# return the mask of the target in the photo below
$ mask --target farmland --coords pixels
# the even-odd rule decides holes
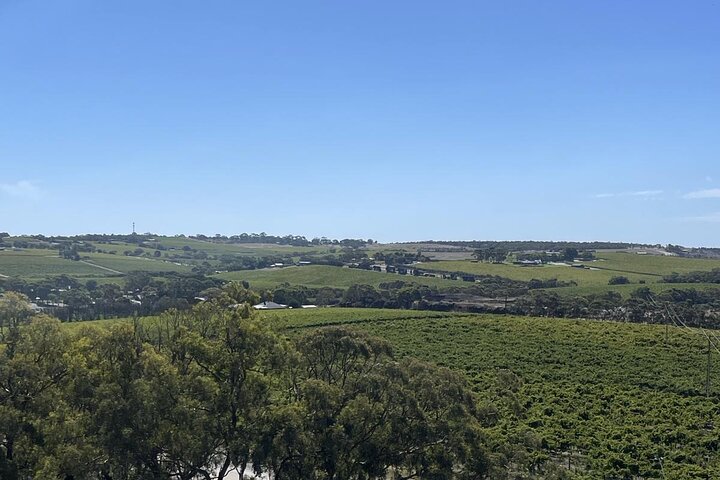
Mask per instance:
[[[486,263],[474,261],[439,261],[420,263],[421,268],[433,271],[455,271],[478,275],[495,275],[516,280],[528,281],[534,279],[554,279],[577,283],[577,287],[569,287],[553,289],[559,293],[574,294],[596,293],[611,290],[628,292],[637,288],[640,282],[655,291],[661,291],[667,287],[659,284],[663,276],[674,272],[683,273],[694,271],[706,271],[720,267],[720,260],[686,258],[654,255],[642,255],[620,252],[601,252],[596,253],[597,261],[579,262],[589,268],[574,268],[569,266],[548,264],[537,266],[522,266],[509,263]],[[611,277],[622,276],[629,278],[630,285],[615,285],[609,288],[608,283]],[[692,288],[703,288],[703,286],[694,284]],[[681,285],[675,284],[673,288],[677,288]]]
[[[415,255],[422,251],[422,258],[431,260],[412,265],[428,272],[461,272],[472,275],[491,275],[519,281],[556,279],[562,282],[576,284],[552,289],[559,294],[582,295],[613,290],[626,296],[640,284],[648,286],[652,291],[659,292],[671,287],[661,283],[662,277],[675,272],[709,271],[720,266],[720,260],[686,258],[657,255],[640,255],[613,250],[596,251],[597,260],[580,262],[588,268],[576,268],[566,265],[546,263],[540,266],[520,266],[509,262],[499,263],[479,262],[469,259],[472,253],[470,248],[441,243],[371,244],[356,248],[347,248],[335,244],[298,246],[268,243],[232,243],[180,236],[146,236],[132,244],[129,237],[110,237],[106,240],[95,239],[84,243],[92,250],[79,252],[79,260],[73,261],[61,257],[57,249],[39,248],[0,250],[0,275],[33,280],[60,274],[82,279],[95,278],[122,283],[124,274],[135,271],[155,273],[200,273],[224,280],[247,280],[257,289],[271,289],[286,283],[314,288],[324,287],[347,288],[356,284],[366,284],[377,288],[380,284],[400,280],[408,283],[433,287],[443,290],[469,286],[465,282],[428,277],[395,275],[358,268],[342,268],[362,259],[377,263],[373,256],[386,255]],[[631,285],[608,286],[610,279],[617,276],[626,276]],[[36,241],[29,237],[10,237],[5,244]],[[310,260],[311,265],[295,266],[302,258]],[[266,268],[276,262],[284,263],[286,268]],[[695,283],[692,288],[707,288]],[[676,283],[672,288],[683,287]]]
[[[56,275],[66,275],[79,278],[106,277],[117,277],[129,272],[137,270],[155,272],[175,271],[180,272],[189,272],[192,268],[165,261],[141,257],[130,257],[122,255],[113,255],[101,253],[89,253],[84,255],[81,261],[70,260],[59,257],[57,250],[33,249],[26,250],[12,250],[0,251],[0,275],[7,276],[17,276],[22,278],[33,279]]]
[[[484,315],[399,315],[394,319],[384,311],[350,311],[326,309],[321,311],[285,311],[263,314],[290,327],[347,321],[357,328],[389,340],[401,355],[410,355],[444,365],[466,375],[481,399],[491,401],[498,370],[510,370],[524,382],[518,396],[524,412],[495,427],[499,433],[531,431],[546,452],[573,451],[571,463],[587,469],[591,478],[632,475],[659,478],[659,467],[655,457],[665,457],[665,478],[716,478],[720,473],[720,461],[713,446],[720,440],[716,423],[720,385],[715,383],[710,398],[702,396],[705,380],[706,346],[701,337],[671,328],[668,344],[664,343],[664,328],[657,326]],[[713,382],[720,382],[720,365],[715,363],[712,373]]]
[[[365,270],[323,265],[311,265],[307,266],[230,272],[220,274],[216,276],[225,280],[249,281],[253,288],[261,289],[272,288],[283,283],[287,283],[312,287],[325,287],[346,288],[355,284],[365,284],[377,287],[382,283],[400,280],[411,283],[444,288],[455,286],[462,286],[462,281],[445,280],[437,278],[427,278],[411,276],[401,276]]]
[[[0,251],[0,275],[7,276],[17,276],[33,278],[64,274],[75,276],[94,276],[103,275],[102,269],[80,262],[76,262],[60,258],[55,250],[33,249],[18,251]]]
[[[720,465],[716,446],[720,440],[717,419],[720,400],[720,363],[713,362],[710,397],[704,397],[706,358],[706,344],[700,335],[671,327],[666,343],[664,327],[604,322],[484,315],[366,309],[329,309],[265,311],[259,315],[280,331],[292,336],[323,326],[343,324],[388,339],[400,356],[412,356],[446,366],[461,373],[468,379],[484,408],[497,409],[501,421],[487,427],[490,434],[537,449],[535,455],[561,459],[577,478],[663,478],[657,458],[662,457],[665,479],[718,478]],[[511,372],[518,377],[521,385],[512,401],[497,398],[498,372]],[[113,322],[91,322],[107,326]]]

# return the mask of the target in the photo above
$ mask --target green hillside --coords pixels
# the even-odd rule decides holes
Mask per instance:
[[[253,289],[261,289],[272,288],[282,283],[286,283],[316,287],[325,287],[346,288],[355,284],[367,284],[377,287],[382,283],[400,280],[405,282],[447,288],[454,286],[462,286],[462,281],[445,280],[437,278],[427,278],[411,276],[404,276],[351,268],[320,265],[307,265],[309,266],[240,271],[218,274],[217,277],[227,280],[248,281]]]
[[[437,261],[421,263],[418,267],[432,271],[450,271],[481,275],[496,275],[517,280],[528,281],[533,279],[546,280],[556,278],[563,281],[577,283],[577,288],[558,289],[558,293],[595,292],[608,290],[608,282],[612,277],[621,276],[627,277],[631,284],[630,286],[622,286],[624,290],[629,288],[634,289],[641,283],[652,284],[660,282],[663,276],[674,272],[683,273],[694,271],[707,271],[720,267],[720,260],[699,259],[614,252],[598,252],[596,261],[576,262],[588,268],[577,268],[566,265],[547,264],[539,266],[522,266],[509,263],[486,263],[468,260],[462,261]],[[678,288],[681,284],[675,284],[674,288]],[[611,289],[617,289],[616,285]]]

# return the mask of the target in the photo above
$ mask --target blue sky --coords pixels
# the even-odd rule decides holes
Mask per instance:
[[[133,220],[141,231],[169,234],[258,232],[371,238],[387,241],[434,239],[492,239],[611,240],[720,246],[720,4],[715,1],[501,1],[287,1],[261,2],[0,0],[0,232],[57,234],[129,232]]]

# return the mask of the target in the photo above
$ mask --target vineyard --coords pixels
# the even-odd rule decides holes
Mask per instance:
[[[463,372],[488,408],[499,408],[500,422],[490,427],[493,434],[517,445],[534,447],[534,455],[549,456],[569,467],[574,478],[632,479],[651,478],[685,479],[696,478],[720,478],[720,462],[717,455],[720,438],[717,421],[720,405],[720,361],[716,360],[712,368],[710,397],[705,397],[706,345],[700,336],[671,327],[665,342],[665,327],[602,322],[481,315],[458,315],[403,311],[322,309],[265,313],[266,318],[293,335],[307,328],[343,323],[389,340],[400,355],[414,356]],[[516,375],[521,385],[511,406],[505,399],[498,404],[496,396],[498,373],[506,371]]]
[[[344,325],[388,340],[400,356],[413,356],[463,373],[477,394],[483,409],[498,419],[488,426],[488,434],[500,444],[511,446],[518,461],[529,456],[540,463],[549,459],[563,466],[564,473],[575,479],[701,479],[720,478],[720,458],[717,451],[720,444],[720,358],[712,357],[710,396],[706,396],[707,343],[697,332],[671,327],[610,322],[399,310],[322,308],[271,311],[258,314],[277,330],[293,338],[321,327]],[[65,324],[69,329],[88,324],[107,326],[130,319]],[[152,317],[140,321],[152,323]]]

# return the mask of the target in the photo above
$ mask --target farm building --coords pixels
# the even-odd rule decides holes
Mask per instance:
[[[286,305],[270,301],[265,301],[253,306],[254,309],[260,310],[264,310],[285,309],[289,307]]]

